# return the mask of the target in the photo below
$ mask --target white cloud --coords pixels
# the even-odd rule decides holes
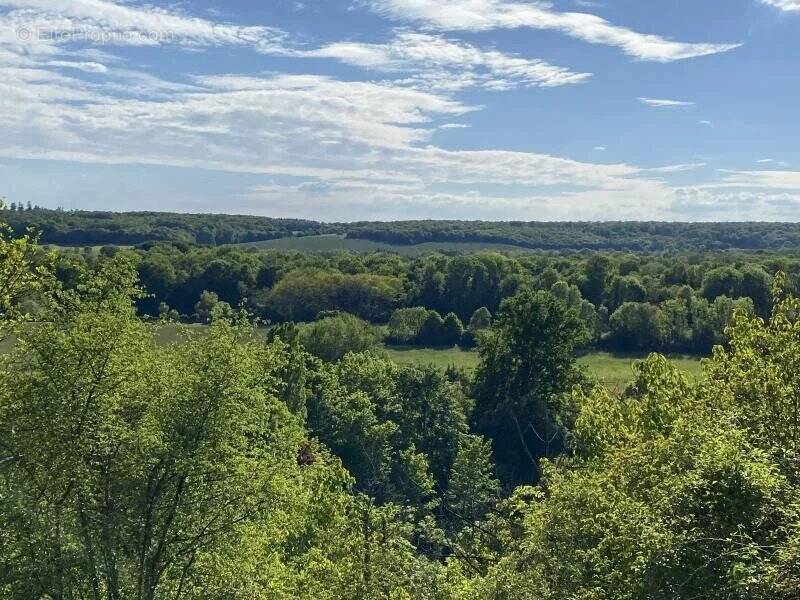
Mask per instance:
[[[722,219],[730,221],[797,221],[798,210],[800,210],[800,194],[795,193],[760,191],[726,191],[707,189],[700,187],[675,189],[675,197],[670,209],[673,214],[673,219],[682,219],[702,221],[718,221]]]
[[[750,188],[771,189],[800,191],[800,171],[778,170],[742,171],[720,170],[719,172],[724,175],[722,181],[709,183],[699,187],[707,189],[720,188]]]
[[[595,145],[594,150],[602,152],[606,151],[608,149],[604,146],[596,146]]]
[[[691,171],[699,169],[708,165],[704,161],[699,163],[693,163],[670,165],[647,169],[648,172],[661,173],[674,173]]]
[[[252,211],[266,211],[269,215],[302,217],[327,220],[446,219],[472,218],[492,221],[501,220],[607,220],[611,214],[627,218],[665,219],[671,217],[670,206],[675,200],[674,194],[662,188],[590,191],[554,195],[534,194],[503,195],[476,189],[468,189],[462,192],[444,192],[422,185],[394,185],[370,184],[366,186],[354,181],[338,181],[327,185],[307,184],[273,184],[251,188],[244,197]],[[642,203],[642,193],[648,193],[648,203]]]
[[[769,5],[784,11],[800,11],[800,0],[759,0],[764,4]]]
[[[1,154],[7,157],[70,160],[111,164],[131,163],[188,166],[225,171],[310,178],[322,181],[353,179],[372,182],[467,183],[506,185],[511,182],[525,186],[577,186],[602,189],[633,189],[642,184],[636,178],[637,168],[626,165],[593,165],[542,154],[499,151],[452,151],[425,145],[434,128],[434,117],[462,115],[474,109],[444,96],[388,84],[340,81],[326,77],[277,75],[270,77],[224,76],[197,78],[195,90],[174,91],[163,100],[123,99],[86,86],[81,80],[34,69],[0,73],[0,128],[5,132]],[[338,140],[340,151],[331,154],[325,147]]]
[[[336,185],[340,181],[372,191],[378,186],[400,186],[407,192],[435,194],[430,185],[522,186],[531,190],[553,187],[632,193],[654,184],[637,180],[637,168],[627,165],[598,165],[529,152],[444,150],[428,144],[441,120],[460,116],[478,109],[453,99],[446,91],[476,84],[493,89],[516,85],[558,85],[577,82],[589,75],[572,73],[540,61],[524,59],[432,35],[403,33],[387,45],[330,45],[325,50],[330,56],[383,69],[410,68],[412,79],[380,82],[343,81],[317,75],[221,75],[196,77],[188,83],[168,81],[125,67],[122,61],[97,49],[90,41],[82,45],[66,44],[57,36],[45,36],[19,41],[17,26],[48,26],[52,32],[79,26],[104,32],[169,32],[178,43],[189,45],[250,44],[265,52],[298,54],[283,47],[270,50],[262,44],[270,31],[219,24],[146,6],[96,0],[0,0],[0,6],[14,8],[3,15],[5,27],[0,27],[0,128],[3,132],[2,156],[106,164],[149,164],[279,176],[305,180],[307,185]],[[444,122],[444,129],[465,124]],[[437,83],[423,89],[423,82]]]
[[[695,106],[694,102],[681,101],[669,99],[660,99],[644,97],[639,97],[638,101],[648,106],[659,108],[665,108],[688,107]]]
[[[214,22],[148,5],[134,5],[108,0],[0,0],[0,6],[9,9],[3,17],[6,27],[10,25],[20,43],[26,45],[47,41],[62,43],[73,42],[103,45],[144,45],[177,44],[192,46],[208,46],[231,45],[251,46],[268,52],[282,46],[286,34],[276,28],[258,26],[241,26]]]
[[[698,120],[699,124],[710,126],[713,123],[709,120]]]
[[[374,218],[431,216],[550,219],[673,218],[677,194],[655,174],[700,168],[696,165],[673,165],[645,171],[629,164],[595,164],[539,153],[496,150],[448,150],[431,145],[437,130],[470,127],[457,121],[478,108],[457,100],[448,92],[475,85],[494,90],[518,86],[552,86],[579,83],[589,76],[536,60],[484,49],[432,33],[401,32],[385,44],[339,43],[301,52],[288,47],[280,30],[217,23],[146,5],[105,0],[0,0],[0,156],[116,165],[137,164],[198,168],[279,178],[282,182],[252,190],[251,201],[270,203],[288,215]],[[384,81],[360,82],[313,75],[214,75],[172,82],[133,68],[88,38],[81,46],[55,34],[21,40],[19,26],[47,32],[73,31],[99,32],[99,40],[129,39],[126,43],[171,44],[183,47],[242,46],[282,56],[325,56],[387,74]],[[797,189],[800,174],[764,171],[752,173],[728,173],[715,185]],[[477,15],[507,7],[535,5],[473,2]],[[656,106],[692,106],[677,100],[644,99]],[[709,188],[697,193],[713,199],[729,193]],[[674,57],[675,43],[667,41],[666,55]],[[642,40],[632,31],[633,47]],[[455,0],[456,9],[470,2]],[[776,207],[783,196],[773,194]]]
[[[426,85],[439,79],[444,82],[436,88],[451,89],[476,85],[494,89],[506,89],[518,86],[553,87],[581,83],[587,80],[592,74],[574,72],[537,59],[527,59],[493,50],[483,50],[463,42],[434,35],[406,31],[398,34],[391,42],[383,44],[371,44],[351,42],[337,42],[315,50],[290,52],[293,56],[331,58],[362,68],[419,73]]]
[[[509,2],[502,0],[366,0],[375,11],[392,18],[420,22],[439,29],[453,30],[481,31],[502,28],[527,28],[556,30],[575,38],[591,43],[608,45],[620,48],[626,54],[640,60],[667,62],[725,52],[737,48],[741,44],[688,43],[678,42],[656,35],[639,33],[624,27],[614,25],[600,17],[588,13],[554,11],[548,2]]]
[[[770,158],[766,158],[764,159],[760,159],[755,161],[756,163],[763,164],[770,163],[774,162],[774,159]]]
[[[68,61],[55,60],[44,63],[44,66],[51,67],[74,69],[94,73],[104,74],[108,72],[108,67],[102,64],[95,62],[85,62]]]

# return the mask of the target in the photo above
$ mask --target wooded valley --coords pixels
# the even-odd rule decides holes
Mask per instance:
[[[413,258],[390,252],[311,253],[151,240],[135,247],[50,248],[34,234],[6,227],[0,239],[0,320],[5,347],[0,369],[0,598],[219,598],[433,598],[786,598],[800,596],[800,407],[799,255],[791,251],[569,252],[434,252]],[[683,352],[707,356],[697,377],[689,377],[658,353],[637,361],[628,384],[618,391],[599,384],[576,361],[582,354],[595,350]],[[465,348],[476,352],[475,370],[398,363],[381,349],[391,347]]]

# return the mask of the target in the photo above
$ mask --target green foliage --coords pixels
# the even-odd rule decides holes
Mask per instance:
[[[228,244],[273,239],[297,234],[310,235],[327,231],[331,228],[318,223],[296,219],[276,219],[261,217],[199,214],[195,215],[145,212],[120,213],[52,210],[38,208],[22,212],[3,211],[3,218],[19,232],[31,227],[41,232],[45,243],[80,246],[105,244],[130,245],[151,241],[196,242],[202,244]]]
[[[14,238],[9,227],[0,221],[0,336],[4,335],[1,327],[7,326],[12,319],[24,318],[26,314],[23,302],[40,292],[46,292],[51,285],[52,255],[41,260],[37,255],[38,249],[35,237],[29,234]],[[4,208],[0,198],[0,209]]]
[[[461,340],[464,333],[464,328],[462,322],[455,313],[448,313],[444,319],[442,324],[440,340],[440,345],[451,347],[457,345]]]
[[[411,451],[424,455],[438,490],[444,486],[461,434],[467,430],[468,403],[458,387],[447,380],[440,371],[430,368],[400,367],[390,360],[373,354],[349,354],[340,362],[323,368],[319,383],[309,404],[309,424],[313,432],[341,458],[346,468],[356,478],[357,488],[382,502],[392,501],[403,502],[415,497],[422,482],[408,477],[402,452]]]
[[[655,347],[660,347],[664,344],[668,334],[668,324],[663,312],[656,306],[650,304],[627,302],[611,315],[609,338],[614,347],[626,351],[639,351]]]
[[[406,246],[436,242],[449,244],[468,243],[497,244],[538,250],[649,251],[758,250],[800,247],[800,230],[796,223],[721,223],[583,222],[566,223],[530,222],[431,221],[373,222],[326,224],[304,220],[235,215],[185,214],[143,212],[124,213],[50,210],[35,207],[23,211],[21,202],[16,210],[3,210],[3,217],[19,232],[32,226],[43,233],[45,243],[78,246],[107,244],[130,245],[156,241],[195,242],[201,244],[253,243],[268,240],[293,242],[299,236],[317,236],[321,241],[343,235],[350,239]],[[335,245],[321,243],[321,250],[337,249]]]
[[[492,321],[492,316],[489,310],[485,307],[481,307],[474,312],[470,319],[468,326],[468,330],[474,334],[480,331],[491,327]]]
[[[225,316],[229,316],[233,310],[227,302],[220,302],[218,295],[214,292],[202,291],[199,301],[195,305],[195,311],[198,320],[202,323],[210,323],[216,311]]]
[[[647,301],[647,290],[638,278],[634,276],[626,276],[622,277],[614,277],[611,283],[609,292],[608,307],[612,313],[625,303],[635,302],[636,303],[643,303]]]
[[[422,540],[420,525],[394,506],[376,507],[371,500],[347,493],[351,480],[325,449],[308,441],[299,410],[297,386],[303,387],[302,365],[298,373],[295,351],[278,339],[264,345],[246,323],[217,319],[207,333],[184,332],[183,340],[166,346],[155,343],[154,329],[134,317],[135,270],[124,258],[95,273],[86,273],[75,290],[58,294],[49,321],[17,329],[17,344],[0,365],[0,533],[0,598],[217,598],[222,599],[431,597],[436,581],[436,565],[416,553],[413,543]],[[410,418],[401,427],[423,446],[444,438],[440,427],[429,430]],[[408,447],[397,455],[418,468],[404,473],[421,478],[428,458]],[[403,385],[416,398],[432,399],[417,392],[413,376]],[[443,388],[439,397],[452,402],[453,393]],[[440,425],[453,426],[449,413]]]
[[[492,557],[486,550],[494,541],[484,522],[487,514],[494,509],[500,498],[500,482],[494,477],[490,443],[479,436],[471,435],[463,435],[459,441],[458,450],[452,465],[446,497],[447,514],[455,553],[472,569],[483,574]]]
[[[281,279],[269,293],[266,303],[266,313],[282,320],[305,321],[312,321],[320,311],[333,310],[348,312],[364,319],[375,321],[387,320],[402,294],[402,284],[397,278],[368,274],[348,275],[334,272],[315,270],[299,270],[291,273]]]
[[[344,313],[333,316],[327,317],[303,326],[300,330],[300,340],[304,348],[313,355],[326,361],[338,361],[350,352],[363,352],[375,348],[380,342],[380,336],[372,325],[352,315]]]
[[[485,336],[480,348],[480,363],[475,374],[475,388],[476,406],[474,418],[478,430],[493,441],[501,474],[507,484],[538,479],[538,459],[543,456],[550,456],[563,450],[569,414],[562,402],[562,396],[583,379],[574,362],[574,352],[586,340],[587,333],[576,312],[547,292],[524,292],[504,302],[489,335]]]
[[[388,324],[388,339],[391,343],[398,344],[409,344],[414,343],[417,339],[428,315],[428,309],[421,307],[408,308],[398,309],[393,312]]]
[[[89,278],[78,293],[66,295],[52,321],[18,331],[15,351],[6,358],[0,379],[0,428],[4,454],[16,457],[5,483],[13,493],[2,508],[17,526],[10,542],[21,558],[8,571],[7,585],[29,597],[90,594],[99,589],[110,596],[154,598],[158,590],[178,592],[181,579],[190,575],[193,563],[218,541],[236,533],[240,524],[258,521],[280,496],[279,472],[293,469],[303,430],[276,395],[276,384],[270,372],[280,359],[279,348],[257,347],[241,339],[248,331],[219,322],[208,335],[170,348],[156,346],[151,332],[135,318],[131,305],[134,276],[130,263],[120,262]]]
[[[604,301],[613,269],[613,265],[608,257],[598,254],[593,254],[586,263],[585,268],[585,274],[582,282],[581,289],[584,298],[595,305],[599,305]]]
[[[425,320],[421,328],[416,342],[421,345],[438,346],[442,345],[444,322],[440,314],[436,311],[429,311]]]
[[[581,407],[572,435],[574,459],[543,464],[542,495],[525,504],[522,530],[510,530],[510,550],[474,588],[477,597],[596,598],[796,598],[800,592],[800,580],[797,576],[799,514],[797,464],[800,435],[796,397],[799,389],[797,355],[800,350],[799,301],[789,298],[778,303],[768,325],[747,311],[739,311],[730,330],[730,350],[718,347],[698,383],[690,383],[662,358],[655,355],[637,366],[636,379],[619,399],[598,388],[588,395],[576,391],[575,403]]]
[[[383,254],[318,256],[166,245],[137,250],[87,249],[47,258],[31,236],[14,239],[6,229],[0,237],[0,320],[12,343],[0,362],[0,598],[119,599],[206,598],[222,600],[311,599],[691,598],[792,599],[800,597],[800,301],[795,299],[800,263],[788,255],[578,256],[431,255],[412,260]],[[658,354],[636,364],[632,381],[620,392],[587,384],[574,356],[610,328],[598,343],[610,347],[715,348],[695,380]],[[470,334],[480,333],[477,371],[398,365],[385,355],[360,351],[376,343],[375,326],[345,311],[346,307],[376,322],[391,318],[390,336],[439,345],[466,339],[461,320],[471,315]],[[192,311],[211,326],[168,326],[177,335],[171,344],[157,338],[161,327],[135,315]],[[318,317],[315,323],[254,329],[245,310],[233,314],[232,301],[287,319]],[[236,235],[226,224],[203,223],[196,235],[213,242]],[[639,226],[598,224],[593,244]],[[654,243],[679,226],[647,224]],[[553,223],[537,229],[557,240],[570,227]],[[753,244],[752,231],[732,226],[739,244]],[[579,359],[588,366],[620,359],[592,354]],[[354,224],[352,230],[381,235],[384,225]],[[514,223],[510,228],[529,242],[533,229]],[[414,224],[405,235],[443,231]],[[138,288],[137,274],[147,281],[152,297]]]

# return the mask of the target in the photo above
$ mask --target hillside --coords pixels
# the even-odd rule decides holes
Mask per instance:
[[[2,216],[17,232],[31,227],[40,232],[43,243],[70,246],[101,245],[135,245],[153,241],[169,241],[211,245],[244,244],[309,236],[330,236],[302,248],[319,251],[368,248],[393,250],[392,246],[451,245],[455,251],[463,244],[497,245],[499,249],[521,248],[554,251],[578,251],[583,250],[628,251],[776,250],[800,248],[800,223],[735,223],[603,222],[537,222],[423,221],[334,223],[240,215],[190,214],[142,212],[129,213],[64,211],[36,208],[32,210],[3,211]],[[293,248],[293,242],[273,244],[278,248]],[[352,242],[343,243],[342,236]]]

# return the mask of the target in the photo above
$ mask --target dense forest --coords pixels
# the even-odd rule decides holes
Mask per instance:
[[[796,300],[798,259],[777,254],[686,254],[667,256],[623,254],[432,255],[410,260],[390,253],[317,255],[156,243],[135,249],[104,248],[55,253],[40,245],[34,235],[2,229],[0,245],[0,463],[0,598],[16,599],[434,599],[715,598],[792,599],[800,596],[800,301]],[[715,346],[698,380],[690,380],[657,353],[637,364],[630,384],[619,394],[597,384],[575,365],[575,354],[590,344],[636,340],[656,325],[690,343],[713,322],[702,343]],[[397,340],[476,344],[480,362],[475,372],[398,365],[368,345],[378,322]],[[159,336],[166,325],[178,329],[177,338],[165,343]],[[181,319],[203,321],[207,328],[178,324]]]
[[[413,259],[388,252],[320,254],[227,246],[220,248],[170,243],[150,243],[131,250],[110,247],[60,251],[54,272],[64,286],[75,287],[79,273],[114,256],[129,256],[148,295],[136,301],[141,316],[191,323],[208,323],[212,309],[219,304],[229,311],[244,308],[267,323],[318,323],[313,330],[321,336],[327,328],[337,333],[333,337],[365,340],[377,336],[394,345],[474,347],[480,331],[488,327],[504,301],[523,291],[547,291],[575,310],[589,333],[581,349],[599,348],[625,352],[658,351],[708,355],[712,347],[724,340],[724,331],[737,307],[765,318],[772,309],[771,291],[775,273],[784,272],[788,291],[800,294],[800,254],[725,252],[661,254],[584,252],[575,254],[478,252],[463,254],[430,253]],[[371,325],[376,336],[366,333]]]
[[[10,204],[0,217],[19,232],[32,228],[39,233],[43,242],[67,246],[104,245],[135,245],[150,241],[163,241],[186,242],[207,245],[219,245],[267,240],[296,235],[312,235],[330,232],[330,226],[304,220],[228,215],[196,215],[150,212],[122,213],[50,210],[29,206]]]
[[[398,245],[412,245],[434,242],[461,242],[506,244],[522,248],[555,251],[598,250],[659,252],[739,249],[744,250],[800,249],[800,223],[754,223],[571,222],[408,221],[404,222],[319,223],[303,220],[231,215],[156,213],[125,213],[49,210],[36,207],[12,204],[1,217],[17,231],[24,231],[30,227],[40,232],[44,243],[72,246],[97,245],[134,245],[149,241],[170,241],[214,245],[255,242],[293,236],[331,234]]]

